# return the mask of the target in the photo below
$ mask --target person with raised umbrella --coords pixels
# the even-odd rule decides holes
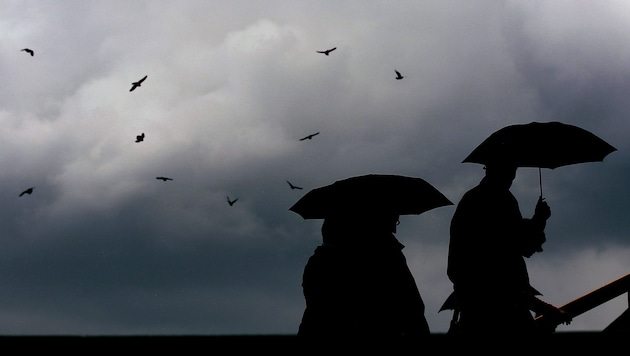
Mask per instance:
[[[544,230],[551,211],[542,194],[541,168],[553,169],[568,165],[592,162],[600,162],[616,148],[594,134],[580,127],[556,121],[509,125],[494,132],[473,150],[462,162],[484,164],[485,176],[478,185],[465,193],[458,204],[451,222],[447,269],[448,278],[452,281],[457,310],[460,318],[456,324],[462,334],[482,337],[542,335],[554,330],[557,325],[570,322],[572,317],[559,309],[536,298],[531,288],[524,258],[539,250],[537,246],[545,241]],[[523,218],[517,201],[510,191],[518,167],[535,167],[539,169],[540,192],[532,219]],[[535,322],[531,312],[543,313],[550,324],[542,326]]]
[[[531,288],[524,258],[541,249],[546,223],[551,214],[549,205],[539,196],[532,219],[523,218],[517,201],[510,191],[518,166],[499,160],[486,163],[484,177],[478,185],[464,194],[457,206],[451,221],[447,268],[447,274],[452,283],[459,316],[457,333],[462,336],[496,340],[496,336],[517,337],[531,337],[547,333],[537,325],[530,311],[544,312],[559,323],[571,321],[571,317],[559,309],[535,297]]]
[[[289,209],[308,219],[324,219],[321,230],[323,243],[317,247],[305,266],[302,283],[306,305],[298,330],[298,336],[319,340],[386,340],[396,337],[417,340],[430,335],[430,329],[425,317],[425,305],[402,250],[404,246],[395,236],[400,215],[418,214],[437,207],[453,204],[426,181],[419,178],[389,175],[365,175],[338,181],[330,185],[312,190]]]

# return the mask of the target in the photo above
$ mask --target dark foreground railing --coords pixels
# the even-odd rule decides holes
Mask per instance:
[[[572,301],[560,307],[575,318],[576,317],[609,301],[625,293],[628,293],[628,307],[630,304],[630,274],[628,274]],[[607,327],[602,332],[607,333],[624,334],[630,337],[630,309],[627,308],[624,312]],[[544,325],[549,324],[544,315],[536,317],[536,321]]]

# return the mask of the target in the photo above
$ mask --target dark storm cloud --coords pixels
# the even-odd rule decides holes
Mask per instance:
[[[0,90],[0,163],[4,165],[0,220],[4,245],[1,255],[0,334],[294,334],[304,306],[300,283],[303,266],[319,242],[321,221],[304,220],[287,209],[307,191],[353,175],[372,173],[394,173],[423,177],[455,202],[483,176],[481,165],[460,162],[489,134],[507,124],[559,120],[589,129],[619,149],[601,162],[542,171],[544,193],[552,209],[545,252],[531,259],[533,284],[558,305],[627,272],[627,192],[626,96],[625,23],[616,14],[623,3],[610,3],[595,12],[591,5],[568,6],[543,3],[403,3],[395,7],[374,2],[205,2],[112,2],[16,3],[0,16],[0,26],[10,34],[0,48],[0,71],[6,82]],[[455,207],[445,207],[416,216],[402,217],[398,235],[427,306],[427,317],[434,332],[446,331],[451,315],[436,312],[452,288],[445,275],[449,220]],[[537,169],[520,169],[513,188],[525,216],[531,213],[539,192]],[[565,329],[603,328],[605,318],[586,316]],[[148,74],[143,86],[129,94],[130,83]],[[27,46],[36,50],[33,59],[18,50]],[[28,186],[36,186],[32,195],[17,197]],[[337,47],[328,57],[315,51]],[[133,142],[140,132],[147,133],[143,143]],[[321,132],[311,140],[298,141],[312,132]],[[286,180],[305,188],[292,191]],[[161,182],[155,176],[170,176],[174,181]],[[240,200],[229,207],[226,196]],[[394,68],[406,76],[396,81]]]

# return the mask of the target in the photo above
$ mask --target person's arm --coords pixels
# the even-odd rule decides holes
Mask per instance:
[[[572,320],[572,316],[563,310],[543,301],[534,295],[530,293],[529,300],[530,309],[537,315],[545,315],[546,324],[541,326],[548,329],[553,330],[560,324],[564,324],[569,325]]]
[[[542,229],[544,229],[547,221],[551,215],[551,211],[549,205],[544,200],[541,195],[538,200],[536,205],[534,214],[531,220]]]

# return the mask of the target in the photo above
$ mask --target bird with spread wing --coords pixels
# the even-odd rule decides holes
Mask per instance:
[[[130,90],[129,90],[130,92],[135,90],[136,88],[141,86],[142,83],[146,80],[148,76],[146,74],[143,78],[137,81],[132,83],[132,86]]]
[[[304,137],[299,139],[299,141],[303,141],[308,139],[309,140],[313,138],[315,136],[319,134],[319,132],[315,132],[317,133],[310,134]]]
[[[19,194],[20,197],[26,194],[32,194],[32,193],[34,189],[34,187],[30,187]]]
[[[287,180],[286,182],[288,183],[291,189],[296,189],[300,190],[304,188],[297,186],[293,185],[290,181]]]
[[[319,51],[315,51],[318,53],[325,54],[327,57],[332,51],[336,50],[336,47],[330,49]]]

